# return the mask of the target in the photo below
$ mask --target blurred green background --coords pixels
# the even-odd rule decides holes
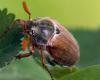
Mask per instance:
[[[81,54],[79,62],[77,65],[77,66],[81,68],[86,67],[91,65],[95,65],[100,63],[100,28],[99,30],[100,22],[100,0],[26,0],[27,3],[30,9],[33,18],[38,17],[42,17],[49,16],[57,20],[67,28],[71,31],[78,41],[80,46],[80,52]],[[12,61],[10,65],[0,70],[0,80],[50,80],[49,76],[46,71],[37,64],[35,62],[32,58],[31,56],[30,58],[22,59],[23,60]],[[24,19],[28,19],[28,18],[27,14],[23,11],[21,0],[0,0],[0,9],[2,9],[7,8],[9,13],[12,13],[16,15],[16,18]],[[61,73],[56,73],[59,74]],[[2,45],[1,43],[0,45]]]
[[[49,16],[54,18],[61,22],[62,24],[75,27],[76,26],[78,26],[82,28],[83,25],[86,28],[94,28],[99,26],[100,24],[100,0],[58,0],[60,1],[56,0],[26,0],[27,3],[29,7],[32,14],[33,18],[41,16]],[[21,0],[0,0],[0,8],[8,8],[9,11],[16,14],[17,18],[22,18],[23,20],[23,18],[27,19],[28,17],[24,11],[22,7]]]

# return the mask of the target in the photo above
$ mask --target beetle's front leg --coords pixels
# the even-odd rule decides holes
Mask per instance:
[[[30,53],[20,54],[19,53],[16,57],[16,59],[19,59],[31,56],[33,53],[31,51]]]
[[[28,57],[34,54],[34,49],[31,45],[30,48],[30,52],[29,53],[21,54],[21,53],[16,56],[16,59],[20,59],[23,58]]]
[[[29,53],[21,54],[21,53],[16,56],[16,59],[20,59],[23,58],[28,57],[34,54],[34,48],[31,44],[30,48],[30,52]]]

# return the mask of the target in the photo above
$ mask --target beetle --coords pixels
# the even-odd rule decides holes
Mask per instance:
[[[22,46],[24,51],[28,44],[30,48],[30,52],[25,54],[19,54],[15,57],[18,59],[22,59],[21,58],[27,57],[34,54],[34,48],[37,48],[39,51],[41,55],[41,62],[44,68],[48,71],[50,75],[52,80],[54,80],[54,79],[51,73],[48,68],[45,64],[45,59],[52,65],[57,65],[55,64],[62,66],[68,66],[70,67],[74,65],[78,60],[80,56],[79,46],[78,43],[72,34],[62,25],[57,21],[56,20],[49,17],[45,17],[37,18],[33,20],[32,20],[30,11],[29,10],[25,1],[23,1],[23,7],[25,11],[29,16],[29,20],[26,20],[18,19],[13,22],[12,26],[16,24],[17,24],[21,25],[23,29],[23,33],[28,36],[28,37],[27,41],[25,38],[22,42]],[[8,29],[4,32],[6,33],[11,29]],[[47,52],[44,52],[45,51]]]

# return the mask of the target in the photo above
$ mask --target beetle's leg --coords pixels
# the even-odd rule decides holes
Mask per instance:
[[[30,50],[33,54],[34,52],[34,47],[31,35],[29,39]]]
[[[23,58],[28,57],[34,54],[34,48],[32,47],[29,53],[21,54],[21,53],[16,56],[17,59],[19,59]]]
[[[33,53],[31,51],[30,53],[22,54],[18,54],[16,57],[16,59],[19,59],[31,56]]]
[[[30,36],[30,43],[29,41],[30,47],[30,52],[25,54],[20,54],[15,57],[18,59],[19,59],[31,56],[32,54],[33,56],[34,50],[34,46],[32,44],[32,40]]]
[[[44,56],[43,51],[43,49],[40,49],[41,57],[41,61],[44,68],[45,69],[46,69],[50,76],[52,80],[54,80],[54,79],[51,73],[48,68],[45,64]]]

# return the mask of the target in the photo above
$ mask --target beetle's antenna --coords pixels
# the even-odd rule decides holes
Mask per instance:
[[[25,11],[29,16],[29,20],[31,20],[31,14],[29,9],[25,1],[23,0],[22,3],[23,7]]]

